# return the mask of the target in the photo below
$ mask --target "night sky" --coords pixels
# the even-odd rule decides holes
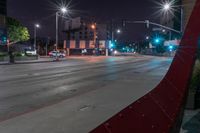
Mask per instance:
[[[98,22],[107,22],[113,19],[120,22],[122,18],[123,19],[134,20],[144,20],[148,19],[155,22],[159,22],[159,17],[155,14],[158,5],[155,4],[154,0],[72,0],[70,6],[72,12],[71,16],[75,17],[78,16],[90,17],[94,18]],[[42,27],[38,33],[39,37],[49,37],[54,38],[55,26],[55,16],[56,8],[54,4],[53,5],[53,0],[8,0],[8,16],[14,17],[22,22],[26,26],[29,28],[31,35],[33,34],[33,27],[34,23],[40,23]],[[148,34],[149,30],[145,29],[145,25],[129,25],[123,30],[123,34],[119,36],[118,35],[118,39],[123,40],[143,40],[144,36]],[[61,0],[57,0],[58,3]],[[156,0],[159,1],[161,0]]]

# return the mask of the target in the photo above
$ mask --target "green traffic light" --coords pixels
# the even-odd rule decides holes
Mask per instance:
[[[160,43],[160,39],[158,38],[156,38],[155,41],[155,43],[158,43],[156,44]]]
[[[1,39],[2,44],[6,44],[7,42],[7,37],[6,36],[2,36]]]

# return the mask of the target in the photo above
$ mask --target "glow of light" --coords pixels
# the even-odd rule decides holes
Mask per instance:
[[[62,13],[66,13],[67,12],[67,8],[65,7],[63,7],[60,9]]]
[[[56,12],[62,14],[63,16],[67,16],[67,17],[71,18],[70,14],[72,14],[74,12],[71,8],[73,7],[72,2],[71,0],[70,1],[62,0],[55,0],[57,1],[53,0],[55,1],[48,1],[51,5],[51,6],[55,11]]]
[[[159,39],[156,39],[155,42],[158,43],[159,43]]]
[[[40,25],[38,24],[35,25],[36,28],[40,28]]]
[[[164,10],[166,11],[170,10],[171,6],[170,3],[165,3],[163,7]]]
[[[173,49],[173,46],[169,46],[169,49]]]
[[[165,30],[164,28],[162,31],[163,33],[167,31]]]
[[[92,24],[91,27],[93,29],[97,28],[96,27],[95,24]]]
[[[121,33],[121,30],[119,29],[118,28],[117,33]]]
[[[166,21],[170,20],[172,17],[178,17],[176,16],[175,16],[175,12],[178,12],[180,5],[177,5],[176,2],[178,0],[163,0],[161,1],[154,1],[155,4],[157,4],[157,11],[155,13],[155,17],[156,15],[159,19],[162,15],[162,19],[161,20],[165,22]]]

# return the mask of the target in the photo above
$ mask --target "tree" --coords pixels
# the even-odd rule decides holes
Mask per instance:
[[[10,41],[10,44],[16,43],[22,41],[26,41],[30,39],[30,35],[28,29],[22,25],[19,21],[13,18],[7,17],[7,23],[8,33],[8,37]]]

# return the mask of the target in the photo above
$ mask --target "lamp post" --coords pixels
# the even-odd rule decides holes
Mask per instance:
[[[162,8],[164,12],[170,12],[175,10],[172,8],[176,8],[172,5],[173,3],[168,2],[162,5],[164,6]],[[182,5],[180,6],[181,12],[181,16],[180,20],[181,18],[180,23],[180,31],[182,34],[183,30],[183,14],[184,16],[183,10],[183,6]]]
[[[68,11],[66,7],[61,7],[59,11],[56,12],[56,43],[55,46],[57,51],[58,43],[58,18],[60,15],[60,13],[64,14],[68,12],[66,11]]]
[[[37,39],[37,29],[41,27],[40,26],[39,24],[35,24],[34,27],[34,50],[37,51],[36,49]]]
[[[94,39],[93,40],[95,48],[96,48],[96,44],[97,34],[96,27],[96,23],[95,23],[91,25],[91,29],[93,30],[94,35]],[[99,44],[97,49],[99,50]],[[98,52],[99,52],[99,51],[98,50]]]
[[[118,34],[122,33],[121,32],[121,31],[122,30],[118,29],[115,31],[113,32],[112,30],[111,41],[114,42],[115,38],[115,32]]]

